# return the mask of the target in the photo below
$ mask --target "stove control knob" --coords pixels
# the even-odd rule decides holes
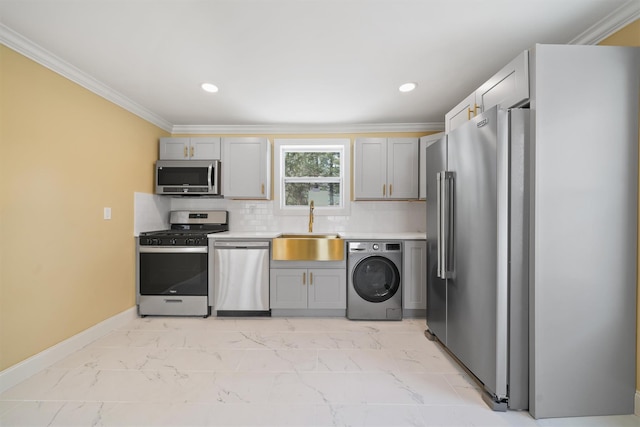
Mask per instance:
[[[186,239],[186,244],[189,245],[193,245],[194,243],[194,239],[188,238],[190,239]]]
[[[176,245],[177,241],[176,243],[176,239],[172,238],[171,240],[170,238],[170,244],[172,245]]]
[[[200,240],[201,239],[197,238],[195,240],[194,238],[194,242],[196,245],[200,244]]]
[[[160,244],[159,239],[155,238],[151,240],[151,244],[154,245],[158,245]]]
[[[372,249],[377,251],[378,249],[379,251],[379,244],[375,243],[372,245]]]

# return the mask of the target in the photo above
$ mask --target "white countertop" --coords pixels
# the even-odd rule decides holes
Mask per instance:
[[[339,233],[343,239],[348,240],[426,240],[426,232],[343,232]]]
[[[426,240],[426,232],[338,232],[337,234],[346,240]],[[289,234],[289,232],[284,233],[279,231],[261,232],[241,231],[243,232],[230,231],[226,232],[210,234],[207,237],[215,239],[269,239],[276,238],[283,234]],[[295,233],[298,234],[305,234],[303,233]]]

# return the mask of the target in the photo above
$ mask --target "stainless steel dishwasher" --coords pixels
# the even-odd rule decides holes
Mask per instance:
[[[269,297],[269,241],[216,241],[214,245],[214,285],[215,289],[214,310],[217,316],[270,316]]]

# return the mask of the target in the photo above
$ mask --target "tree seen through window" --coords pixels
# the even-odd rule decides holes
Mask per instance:
[[[291,149],[284,152],[284,179],[285,206],[307,206],[313,199],[315,207],[327,206],[341,206],[341,175],[340,152],[330,151],[298,151]]]

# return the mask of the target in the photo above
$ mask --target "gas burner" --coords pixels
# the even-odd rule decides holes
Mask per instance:
[[[200,211],[196,212],[186,211],[172,211],[170,215],[171,227],[169,230],[164,230],[144,232],[140,233],[139,242],[140,246],[208,246],[208,234],[224,232],[229,230],[228,223],[228,211]]]

